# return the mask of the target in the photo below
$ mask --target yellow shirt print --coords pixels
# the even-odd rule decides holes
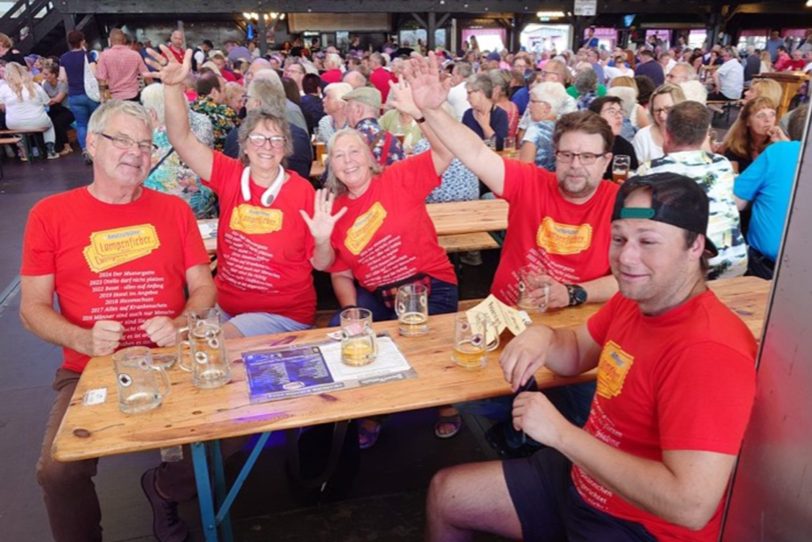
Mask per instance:
[[[588,224],[573,225],[558,223],[549,217],[545,217],[539,225],[536,236],[536,244],[550,254],[569,255],[577,254],[590,249],[592,236],[592,226]]]
[[[277,209],[268,209],[246,204],[241,204],[234,209],[230,218],[229,225],[231,229],[248,234],[263,234],[272,233],[281,230],[283,225],[283,212]]]
[[[625,379],[631,368],[634,362],[634,357],[623,351],[621,347],[616,343],[612,341],[608,341],[604,346],[599,359],[598,368],[597,386],[596,391],[599,396],[608,400],[621,394]]]
[[[92,233],[90,237],[90,244],[83,249],[83,254],[90,268],[95,274],[112,268],[124,263],[130,262],[147,255],[160,246],[160,242],[155,227],[150,224],[142,224],[101,231]]]
[[[368,211],[358,216],[351,227],[347,231],[345,239],[345,245],[350,252],[355,256],[359,255],[371,240],[375,234],[382,225],[388,213],[380,202],[376,202]]]

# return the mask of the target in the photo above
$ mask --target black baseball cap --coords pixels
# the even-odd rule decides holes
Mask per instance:
[[[619,188],[612,215],[612,221],[623,219],[648,219],[672,225],[705,236],[705,250],[713,257],[718,255],[718,250],[707,236],[707,230],[709,218],[709,200],[704,190],[691,178],[677,174],[664,172],[630,178]],[[629,194],[640,188],[646,188],[650,190],[652,202],[650,208],[624,207],[625,201]]]

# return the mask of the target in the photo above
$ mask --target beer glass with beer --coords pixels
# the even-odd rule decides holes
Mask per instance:
[[[522,310],[543,312],[546,311],[549,302],[550,288],[549,283],[545,280],[546,272],[541,268],[528,264],[519,269],[518,276],[519,274],[517,307]]]
[[[416,283],[402,285],[398,289],[395,304],[395,309],[399,322],[399,334],[407,337],[425,335],[428,331],[428,289],[424,284]]]
[[[346,309],[340,313],[341,339],[341,358],[343,363],[352,366],[362,366],[373,362],[377,355],[376,335],[372,327],[372,312],[367,309],[354,307]]]
[[[499,347],[499,337],[493,322],[483,314],[479,314],[471,320],[465,313],[460,313],[455,316],[454,341],[452,360],[458,365],[467,369],[477,369],[485,367],[487,360],[487,353]],[[495,337],[489,344],[487,338],[490,332]]]
[[[626,155],[614,155],[612,163],[612,181],[618,184],[623,184],[628,179],[630,171],[630,156]]]

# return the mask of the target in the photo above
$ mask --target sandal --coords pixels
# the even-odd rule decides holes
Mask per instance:
[[[456,410],[454,414],[447,415],[439,414],[434,426],[434,430],[435,436],[441,439],[448,439],[453,437],[458,434],[462,427],[462,419],[460,414]],[[442,428],[448,427],[449,425],[451,427],[451,431],[441,431]]]
[[[358,443],[361,450],[369,449],[375,445],[380,435],[382,424],[374,419],[361,419],[358,424]]]

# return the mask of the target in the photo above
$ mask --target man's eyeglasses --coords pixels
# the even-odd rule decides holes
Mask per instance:
[[[133,146],[137,146],[140,151],[144,153],[151,153],[159,147],[150,141],[145,141],[137,142],[126,136],[112,136],[98,131],[98,135],[99,135],[112,142],[113,146],[122,150],[128,150],[133,148]]]
[[[269,142],[271,147],[278,149],[283,147],[286,141],[285,137],[276,135],[267,137],[259,134],[250,134],[247,139],[255,147],[260,148],[264,146],[266,141]]]
[[[619,107],[607,107],[601,111],[602,114],[621,115],[623,114],[622,109]]]
[[[582,165],[587,166],[594,164],[599,157],[605,156],[606,153],[599,154],[586,152],[584,153],[575,153],[568,151],[556,151],[555,155],[556,159],[562,163],[572,163],[577,157]]]

